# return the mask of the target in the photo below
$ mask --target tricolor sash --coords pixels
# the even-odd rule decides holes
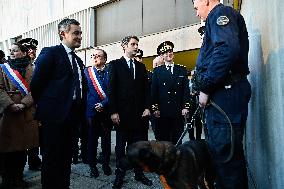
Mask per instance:
[[[30,89],[27,82],[20,74],[17,70],[12,69],[8,63],[3,63],[1,67],[8,77],[12,82],[20,91],[23,95],[27,95],[30,91]]]
[[[101,82],[103,81],[100,81],[97,71],[94,70],[93,67],[89,67],[88,69],[88,73],[90,77],[92,83],[99,96],[102,99],[100,100],[104,100],[106,97],[106,95],[102,87],[102,83]]]

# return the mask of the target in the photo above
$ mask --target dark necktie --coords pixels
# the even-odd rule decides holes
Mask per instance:
[[[172,71],[171,70],[172,66],[170,65],[168,65],[166,66],[168,71],[169,71],[170,74],[172,74]]]
[[[131,75],[134,79],[134,74],[133,61],[131,58],[129,61],[129,66]]]
[[[75,55],[74,51],[71,51],[72,58],[72,62],[73,72],[75,83],[74,81],[75,85],[75,93],[77,101],[79,99],[81,99],[81,96],[80,83],[78,69],[77,64],[75,59]]]

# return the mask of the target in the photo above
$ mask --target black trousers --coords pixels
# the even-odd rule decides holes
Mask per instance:
[[[163,141],[168,141],[174,143],[172,144],[176,144],[178,141],[178,140],[183,132],[184,128],[184,121],[182,116],[178,116],[180,117],[161,117],[157,119],[155,131],[155,136],[156,140]]]
[[[111,136],[112,122],[111,122],[109,114],[103,113],[95,113],[97,114],[93,118],[89,118],[88,121],[88,161],[90,166],[95,166],[97,163],[97,156],[98,140],[100,136],[101,138],[101,145],[103,157],[103,164],[109,164],[111,152]]]
[[[78,110],[78,106],[74,103],[72,106],[70,113],[65,121],[61,123],[42,122],[42,126],[43,148],[44,148],[43,155],[42,165],[41,180],[43,189],[52,189],[57,188],[64,189],[68,189],[70,184],[71,164],[72,160],[73,148],[73,142],[77,133],[79,124],[80,124],[78,116],[79,114]]]
[[[16,151],[18,152],[13,152],[3,153],[2,155],[3,167],[3,171],[2,175],[3,181],[10,180],[10,182],[16,182],[17,178],[18,180],[22,180],[23,178],[23,173],[26,160],[26,152],[24,151]]]
[[[115,148],[116,158],[116,168],[117,168],[116,172],[116,176],[123,177],[124,177],[126,169],[122,163],[121,165],[121,160],[125,155],[126,148],[133,143],[140,141],[147,141],[148,139],[148,130],[134,131],[127,131],[117,130],[116,133],[116,144]],[[135,168],[134,170],[135,174],[142,174],[143,172],[143,170],[139,168]]]

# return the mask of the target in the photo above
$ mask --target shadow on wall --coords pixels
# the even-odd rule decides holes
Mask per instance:
[[[252,97],[249,106],[249,113],[246,132],[246,151],[249,168],[249,174],[250,188],[270,188],[279,189],[284,186],[284,179],[280,179],[284,177],[284,141],[283,137],[284,129],[283,125],[284,91],[282,75],[284,74],[284,65],[282,61],[284,60],[284,50],[283,48],[276,52],[272,52],[270,53],[266,62],[264,62],[261,41],[261,35],[259,31],[254,31],[250,33],[250,41],[249,64],[251,73],[250,74],[249,79],[252,86]]]

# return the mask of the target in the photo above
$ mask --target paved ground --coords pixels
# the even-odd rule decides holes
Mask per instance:
[[[89,169],[88,165],[81,163],[72,166],[71,183],[70,189],[89,189],[93,188],[98,189],[112,189],[112,183],[115,178],[114,172],[115,168],[115,161],[114,150],[115,142],[114,144],[115,138],[115,132],[112,132],[112,147],[111,166],[114,173],[110,176],[105,176],[101,170],[101,166],[99,163],[98,168],[100,172],[100,176],[96,179],[89,177]],[[150,187],[144,185],[134,180],[134,176],[133,171],[128,171],[124,180],[123,188],[128,189],[162,189],[162,187],[157,174],[147,173],[145,175],[153,181],[153,185]],[[28,188],[35,189],[41,189],[40,178],[40,171],[31,171],[26,168],[24,172],[24,179],[29,182],[30,187]],[[149,139],[154,139],[153,133],[150,129],[149,134]],[[1,178],[0,181],[1,184]]]

